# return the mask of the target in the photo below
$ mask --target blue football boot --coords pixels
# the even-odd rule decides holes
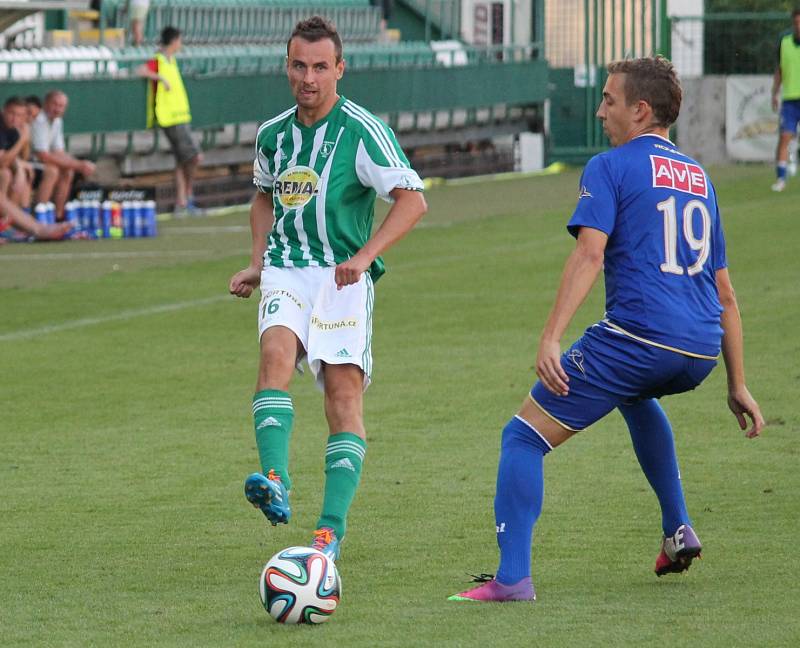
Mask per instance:
[[[259,508],[273,526],[280,523],[287,524],[291,516],[288,493],[279,476],[271,469],[266,477],[260,473],[254,473],[248,476],[245,481],[244,490],[246,498],[254,507]]]
[[[335,562],[339,558],[340,552],[340,541],[337,537],[333,529],[329,527],[323,527],[314,531],[314,538],[311,545],[313,549],[319,550],[329,558]]]

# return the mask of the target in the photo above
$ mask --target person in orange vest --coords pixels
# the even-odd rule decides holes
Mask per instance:
[[[199,215],[200,211],[195,204],[192,188],[192,184],[195,172],[202,159],[202,154],[192,135],[191,126],[191,114],[188,98],[175,56],[182,46],[181,32],[177,28],[170,26],[163,28],[160,39],[160,46],[154,57],[137,69],[137,74],[148,79],[147,127],[158,125],[167,137],[176,160],[175,177],[176,198],[174,211],[176,216]]]

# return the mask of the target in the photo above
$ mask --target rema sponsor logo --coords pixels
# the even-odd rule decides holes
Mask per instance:
[[[282,172],[274,183],[273,191],[279,203],[286,209],[297,209],[304,206],[317,195],[319,178],[318,174],[308,166],[294,166]]]

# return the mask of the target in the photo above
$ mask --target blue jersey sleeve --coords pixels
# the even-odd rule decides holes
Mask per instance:
[[[580,190],[577,206],[567,226],[568,230],[572,236],[577,237],[579,229],[584,226],[599,230],[610,236],[615,226],[619,200],[618,189],[615,182],[607,159],[603,155],[593,157],[587,164],[581,177]]]

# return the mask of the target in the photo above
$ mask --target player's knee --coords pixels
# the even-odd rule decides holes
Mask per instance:
[[[511,418],[503,429],[501,437],[501,448],[504,450],[511,450],[515,447],[525,446],[539,449],[543,454],[547,454],[552,448],[540,433],[533,426],[516,416]]]
[[[295,366],[295,358],[293,353],[287,348],[282,348],[270,347],[262,352],[260,367],[260,373],[263,378],[290,376]]]
[[[331,429],[354,431],[363,427],[362,416],[363,375],[359,369],[353,365],[353,370],[346,370],[342,371],[340,366],[337,366],[338,371],[331,371],[326,366],[325,381],[325,408]]]

